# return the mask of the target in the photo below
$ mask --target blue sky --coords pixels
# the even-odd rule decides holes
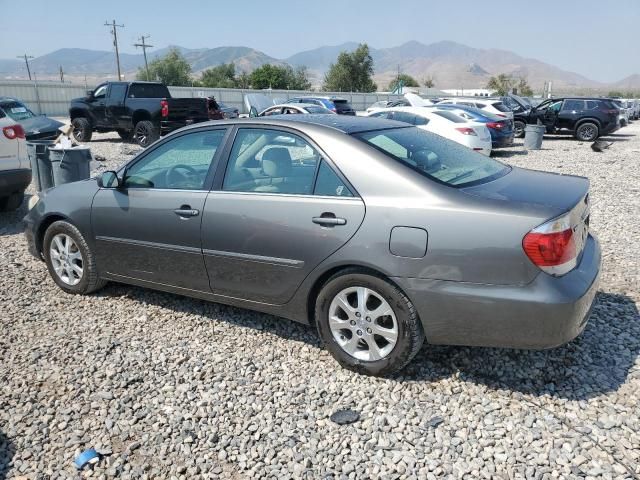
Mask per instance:
[[[541,60],[599,81],[615,81],[634,73],[640,73],[640,0],[538,0],[527,2],[515,0],[491,0],[487,2],[464,0],[430,2],[425,0],[326,0],[311,2],[307,0],[155,1],[108,0],[86,2],[72,5],[48,0],[0,0],[3,24],[0,34],[0,58],[12,58],[26,52],[37,57],[58,48],[73,47],[107,50],[112,48],[108,28],[102,24],[113,19],[126,26],[120,33],[121,51],[135,53],[132,45],[140,34],[151,34],[150,42],[158,48],[173,44],[193,48],[238,45],[253,47],[278,58],[323,45],[335,45],[348,41],[366,42],[377,48],[395,46],[409,40],[427,43],[443,40],[451,40],[479,48],[500,48]]]

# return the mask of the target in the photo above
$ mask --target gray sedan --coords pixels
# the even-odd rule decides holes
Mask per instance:
[[[402,369],[426,343],[532,348],[553,347],[573,339],[584,329],[596,292],[601,261],[598,241],[589,232],[589,180],[510,167],[438,136],[403,123],[380,119],[327,115],[291,115],[200,124],[174,132],[150,146],[117,171],[106,172],[97,178],[65,185],[44,192],[24,220],[31,254],[44,260],[54,281],[67,293],[89,294],[113,280],[270,313],[315,326],[327,349],[344,366],[366,374],[387,375]]]

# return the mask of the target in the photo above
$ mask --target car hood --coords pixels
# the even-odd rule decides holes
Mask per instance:
[[[507,202],[522,210],[531,210],[538,213],[542,213],[549,218],[560,215],[570,210],[587,195],[589,188],[589,180],[583,177],[531,170],[514,167],[509,173],[495,180],[480,185],[463,188],[462,191],[470,195],[486,199]]]
[[[51,132],[55,131],[60,127],[64,125],[62,122],[55,120],[45,116],[41,115],[24,120],[20,121],[20,123],[24,129],[26,136],[34,135],[38,135],[40,133]]]

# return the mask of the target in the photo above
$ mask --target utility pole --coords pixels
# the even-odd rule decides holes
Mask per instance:
[[[61,83],[64,83],[64,74],[62,66],[60,64],[59,69],[60,79]]]
[[[143,36],[140,37],[140,39],[141,43],[137,43],[133,45],[136,47],[141,47],[143,50],[143,54],[145,63],[146,75],[146,79],[147,81],[151,81],[148,66],[146,51],[147,48],[153,48],[153,45],[146,44],[145,41],[148,38],[150,38],[150,35]]]
[[[29,78],[29,80],[32,80],[29,64],[28,59],[31,59],[35,57],[25,54],[22,56],[17,56],[17,58],[24,59],[26,66]]]
[[[119,57],[118,43],[117,36],[117,28],[124,28],[124,25],[120,25],[116,24],[115,20],[112,20],[112,23],[105,22],[104,26],[108,26],[112,28],[111,32],[113,36],[113,41],[115,48],[116,57],[118,74],[118,81],[120,81],[122,77],[121,75],[121,71]]]

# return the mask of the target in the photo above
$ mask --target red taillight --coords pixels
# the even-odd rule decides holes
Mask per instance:
[[[11,125],[13,126],[3,127],[3,133],[5,137],[11,140],[18,138],[23,139],[25,138],[25,133],[23,127],[20,125]]]
[[[489,122],[485,125],[489,128],[500,129],[504,127],[505,125],[504,123],[500,122]]]
[[[527,255],[535,265],[542,267],[555,266],[561,265],[568,262],[574,258],[576,253],[575,248],[575,242],[573,238],[573,232],[570,228],[561,232],[553,233],[530,233],[525,236],[523,240],[523,247]]]
[[[477,133],[475,132],[473,128],[467,127],[459,127],[454,129],[465,135],[477,136]]]
[[[169,115],[169,108],[168,101],[164,99],[160,101],[161,109],[161,116],[164,117],[168,117]]]
[[[556,275],[561,275],[571,270],[576,264],[578,254],[575,235],[570,222],[570,213],[559,218],[552,220],[534,229],[523,237],[522,245],[524,252],[533,263],[548,273]]]

